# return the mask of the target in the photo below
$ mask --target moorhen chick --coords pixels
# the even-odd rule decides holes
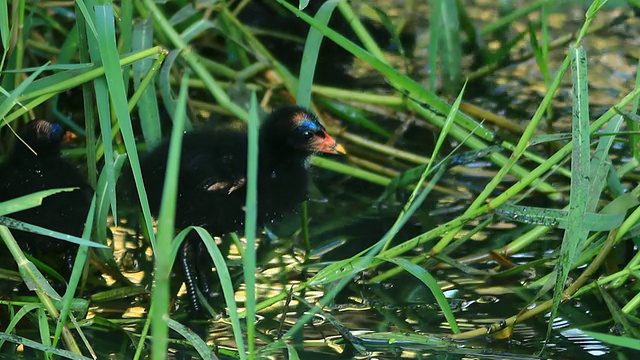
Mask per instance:
[[[20,136],[29,147],[17,140],[14,148],[4,163],[0,164],[0,202],[26,195],[43,190],[76,187],[75,191],[58,193],[44,198],[40,206],[7,215],[8,217],[48,229],[75,236],[81,236],[88,212],[93,191],[74,166],[61,158],[60,147],[64,134],[60,125],[50,123],[45,120],[35,120],[28,123]],[[75,244],[45,236],[23,231],[13,230],[14,235],[25,251],[42,260],[66,278],[70,275],[77,248]],[[61,263],[60,257],[65,258]]]
[[[178,183],[178,195],[175,223],[177,227],[202,226],[214,235],[243,230],[245,215],[247,160],[247,132],[235,129],[216,129],[189,132],[184,134]],[[264,224],[277,219],[294,210],[307,197],[308,167],[308,157],[314,153],[344,154],[346,150],[329,135],[314,115],[301,107],[287,106],[274,111],[262,122],[259,132],[258,197],[258,224]],[[205,251],[202,242],[192,237],[185,240],[180,250],[180,260],[192,312],[199,312],[200,308],[196,293],[196,281],[204,293],[210,296],[206,275],[211,272],[210,258],[205,261],[197,254]],[[142,173],[152,212],[157,215],[160,207],[169,146],[167,140],[141,159]]]

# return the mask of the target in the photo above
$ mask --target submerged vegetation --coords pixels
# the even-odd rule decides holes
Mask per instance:
[[[518,326],[537,321],[535,344],[523,350],[493,350],[502,357],[542,354],[553,359],[557,323],[566,318],[581,335],[628,349],[640,349],[637,312],[640,217],[638,177],[640,76],[610,98],[591,96],[589,41],[617,26],[638,25],[636,1],[594,1],[585,6],[562,1],[508,1],[484,6],[494,15],[480,28],[475,1],[455,0],[405,1],[402,5],[377,2],[255,0],[227,1],[53,1],[0,0],[0,38],[3,48],[0,64],[0,154],[5,159],[17,139],[13,130],[39,117],[61,124],[79,136],[64,149],[65,158],[79,165],[95,192],[81,238],[48,232],[56,240],[80,244],[71,275],[64,283],[38,259],[23,253],[11,214],[38,205],[41,199],[60,190],[41,192],[0,203],[0,235],[3,245],[0,296],[0,352],[22,357],[111,358],[148,358],[187,357],[244,359],[327,356],[417,357],[431,353],[481,356],[490,340],[523,341]],[[184,131],[242,119],[252,135],[263,112],[292,102],[311,109],[349,153],[345,158],[311,157],[316,179],[309,198],[329,200],[302,205],[299,216],[269,225],[263,233],[255,228],[256,194],[248,191],[244,238],[231,234],[217,241],[201,227],[174,228],[179,146],[170,147],[164,196],[158,219],[152,218],[140,171],[140,156],[166,138],[180,145]],[[179,246],[189,232],[198,234],[214,262],[220,296],[206,300],[208,316],[191,317],[171,273]],[[501,287],[520,303],[505,307],[499,296],[464,298],[465,278]],[[505,95],[494,89],[514,78],[531,76],[541,79],[534,92]],[[532,108],[513,111],[514,121],[493,113],[501,108],[482,105],[512,100]],[[255,187],[256,151],[256,136],[249,136],[249,188]],[[117,182],[129,163],[137,194],[124,194]],[[556,16],[577,13],[578,17],[570,31],[552,24]],[[526,75],[508,72],[528,61]],[[345,315],[366,311],[365,322]],[[597,316],[586,310],[600,306]],[[600,351],[619,349],[602,345]],[[30,231],[45,231],[26,224]]]

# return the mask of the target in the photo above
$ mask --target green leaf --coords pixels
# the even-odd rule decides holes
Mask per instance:
[[[310,106],[311,88],[313,84],[313,80],[320,47],[324,37],[322,33],[315,28],[310,28],[305,44],[302,59],[296,99],[298,105],[308,108]],[[321,24],[326,26],[335,8],[341,0],[328,0],[323,4],[315,15],[315,19]],[[304,7],[299,8],[303,9]]]
[[[60,189],[56,189],[44,190],[33,193],[9,200],[0,203],[0,216],[2,216],[24,210],[36,207],[41,205],[44,198],[56,194],[64,192],[71,192],[76,190],[79,188],[62,188]]]
[[[509,204],[505,204],[495,211],[506,219],[528,224],[535,224],[560,228],[565,229],[570,226],[568,218],[571,211],[563,209],[553,209]],[[587,231],[607,231],[612,230],[620,226],[626,217],[626,211],[636,205],[630,205],[628,197],[620,201],[619,206],[625,204],[622,208],[618,208],[619,211],[613,212],[613,207],[606,213],[594,213],[588,212],[584,213],[584,224],[583,228]]]
[[[448,301],[444,295],[436,279],[427,271],[423,268],[403,258],[393,258],[384,260],[398,265],[417,278],[426,285],[434,296],[453,333],[455,334],[460,333],[460,329],[455,318]]]
[[[170,140],[162,193],[162,198],[157,223],[157,231],[156,244],[154,248],[155,258],[154,285],[152,291],[151,314],[152,312],[151,330],[153,334],[152,344],[154,348],[151,353],[155,357],[161,357],[157,354],[166,354],[168,346],[168,328],[165,320],[169,317],[170,288],[169,284],[172,265],[171,252],[172,242],[175,232],[175,220],[178,195],[178,182],[185,122],[186,118],[187,95],[190,71],[187,71],[182,78],[179,96],[174,116],[174,122]]]
[[[216,28],[216,25],[210,21],[206,20],[199,20],[192,24],[186,29],[181,33],[181,37],[185,42],[189,42],[204,32],[208,31],[208,30]]]
[[[252,92],[249,112],[247,162],[247,174],[245,212],[245,227],[246,247],[242,258],[243,262],[246,297],[245,305],[246,309],[246,329],[248,349],[250,354],[255,353],[255,319],[256,315],[255,311],[256,295],[255,283],[256,259],[256,239],[258,208],[258,186],[259,126],[259,108],[256,93]]]
[[[167,316],[164,320],[165,320],[170,328],[178,333],[187,340],[188,344],[192,345],[199,354],[201,359],[218,359],[214,352],[210,349],[206,342],[202,339],[192,330]]]
[[[456,92],[461,82],[461,73],[462,60],[460,36],[460,26],[458,18],[457,2],[448,0],[438,0],[434,2],[437,6],[434,10],[435,16],[440,18],[443,26],[443,31],[441,36],[442,44],[442,51],[440,52],[441,70],[445,88],[450,92]]]
[[[193,229],[199,235],[212,259],[218,275],[223,293],[224,300],[227,307],[235,340],[238,347],[238,351],[241,359],[245,360],[247,357],[242,327],[240,323],[239,314],[235,299],[232,281],[224,257],[220,251],[215,241],[209,233],[204,229],[200,227],[191,227],[188,229]]]
[[[34,72],[29,76],[13,90],[7,98],[0,102],[0,117],[4,120],[0,122],[0,128],[7,124],[7,120],[4,119],[13,106],[17,104],[17,99],[27,88],[46,68],[49,64],[49,61],[46,64],[38,68],[38,70]]]
[[[584,333],[598,340],[611,344],[631,349],[640,351],[640,339],[635,339],[627,337],[615,335],[601,333],[588,331],[584,331]]]
[[[571,159],[571,189],[569,202],[568,225],[564,234],[560,252],[560,258],[556,266],[556,277],[551,318],[548,325],[547,332],[547,338],[552,330],[553,320],[557,315],[568,276],[579,253],[578,249],[582,248],[587,238],[588,233],[585,216],[588,210],[590,182],[589,177],[591,173],[589,158],[590,154],[589,110],[588,97],[587,64],[586,53],[582,47],[571,47],[570,51],[573,89],[572,137],[574,143]]]
[[[0,215],[0,224],[13,229],[30,232],[41,235],[47,236],[80,245],[84,245],[97,248],[108,248],[108,246],[74,236],[62,233],[44,228],[6,217]]]
[[[150,83],[143,92],[138,103],[138,112],[140,119],[139,123],[148,148],[152,148],[159,143],[162,137],[161,130],[160,117],[155,89],[155,77],[150,79]],[[140,51],[153,46],[153,25],[151,19],[147,19],[136,22],[133,30],[132,51]],[[141,84],[144,77],[151,69],[153,63],[152,59],[147,58],[133,64],[133,73],[134,85],[137,89]]]
[[[23,337],[13,334],[7,334],[3,332],[0,332],[0,340],[8,341],[17,345],[22,345],[26,347],[40,351],[44,353],[49,354],[55,355],[64,358],[72,360],[90,360],[92,359],[72,352],[67,350],[58,349],[51,346],[44,345],[28,338]]]
[[[10,33],[9,28],[9,24],[8,5],[7,0],[0,0],[0,40],[2,44],[3,49],[3,53],[2,58],[3,59],[2,64],[4,64],[4,60],[9,50],[9,39]],[[4,69],[4,66],[1,67]],[[16,26],[16,24],[13,25]]]

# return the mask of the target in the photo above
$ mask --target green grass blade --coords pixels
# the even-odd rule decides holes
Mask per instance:
[[[588,331],[584,331],[584,333],[598,340],[614,345],[640,351],[640,340],[628,337],[621,336]]]
[[[31,232],[36,234],[43,235],[62,240],[79,245],[84,245],[99,248],[106,248],[108,246],[75,236],[51,230],[38,226],[13,219],[8,217],[0,216],[0,224],[13,229]]]
[[[138,105],[138,112],[140,119],[140,124],[144,138],[148,148],[152,148],[160,142],[162,136],[161,129],[160,118],[157,99],[155,92],[155,77],[152,77],[149,84],[142,93]],[[134,27],[133,34],[132,51],[138,51],[152,47],[153,43],[153,31],[152,22],[148,19],[137,22]],[[133,73],[134,85],[137,89],[141,84],[143,78],[150,70],[153,63],[152,59],[144,59],[133,64]]]
[[[18,86],[12,91],[9,96],[0,103],[0,118],[5,118],[6,115],[11,109],[15,105],[17,104],[17,99],[25,90],[46,68],[49,64],[49,61],[46,64],[40,67],[29,76]],[[0,129],[9,122],[5,119],[0,124]]]
[[[97,197],[96,207],[95,224],[107,224],[109,215],[110,203],[109,201],[106,170],[104,166],[97,181],[96,192],[96,199]],[[115,261],[111,247],[110,247],[106,249],[98,249],[94,250],[94,255],[104,264],[109,268],[117,271],[112,276],[121,282],[127,284],[128,280],[122,276],[118,270],[118,266]],[[105,245],[108,244],[108,235],[106,226],[96,226],[93,239],[97,242]],[[113,167],[117,178],[120,173],[127,159],[126,155],[115,155],[115,161]]]
[[[140,200],[145,221],[146,230],[151,238],[152,245],[156,245],[151,220],[151,215],[145,193],[143,181],[141,174],[135,139],[127,101],[126,92],[121,73],[121,68],[115,38],[114,15],[112,6],[96,6],[96,23],[99,30],[98,49],[104,68],[106,83],[112,103],[132,169],[134,180]],[[111,155],[110,137],[111,130],[110,121],[105,115],[100,117],[101,130],[105,147],[105,162],[113,165],[113,159]],[[109,192],[111,199],[112,215],[116,215],[117,211],[115,207],[116,202],[115,193],[115,176],[111,174],[111,170],[108,169]],[[101,97],[97,97],[99,104]]]
[[[4,60],[9,49],[9,39],[10,35],[9,24],[8,5],[7,0],[0,0],[0,42],[2,43],[3,51],[2,62],[1,60],[0,64],[4,65]],[[0,69],[4,69],[3,65]]]
[[[94,38],[98,38],[98,32],[95,25],[92,17],[86,5],[84,0],[77,0],[76,3],[78,9],[79,9],[83,16],[86,22],[86,24],[91,31],[91,33]],[[93,1],[90,2],[93,3]]]
[[[612,316],[613,321],[617,327],[623,329],[618,334],[625,334],[630,336],[636,339],[640,339],[640,331],[634,325],[631,321],[630,317],[628,317],[626,313],[624,313],[613,296],[614,292],[610,293],[606,290],[599,286],[597,288],[600,295],[604,301],[609,311]]]
[[[219,358],[215,354],[203,340],[195,332],[183,325],[167,316],[166,321],[168,325],[171,329],[179,334],[186,339],[188,343],[194,347],[202,359],[208,359],[215,360]]]
[[[29,209],[41,205],[44,198],[58,193],[65,192],[69,192],[77,190],[77,188],[65,188],[61,189],[56,189],[44,190],[36,192],[13,199],[2,202],[0,202],[0,216],[2,216],[20,211]]]
[[[210,21],[206,20],[199,20],[191,25],[180,34],[181,38],[186,42],[189,42],[203,33],[211,29],[215,29],[216,25]]]
[[[225,302],[227,306],[234,336],[240,359],[247,360],[246,348],[245,348],[243,332],[235,299],[233,285],[231,281],[231,277],[224,258],[215,241],[209,233],[204,229],[200,227],[192,227],[197,233],[205,245],[209,254],[213,261],[219,278]]]
[[[0,225],[0,237],[3,241],[18,265],[19,272],[25,283],[29,289],[35,291],[40,301],[52,318],[56,319],[59,317],[59,313],[52,299],[59,300],[61,297],[51,286],[46,279],[33,263],[27,259],[17,243],[15,239],[7,227]],[[62,334],[63,339],[68,349],[80,356],[81,352],[75,340],[70,332],[65,328]]]
[[[353,9],[349,2],[345,1],[341,1],[338,5],[339,10],[358,38],[362,43],[365,49],[378,60],[386,64],[387,62],[383,52],[380,48],[375,40],[366,29],[364,25],[360,20],[360,17],[354,13]]]
[[[162,200],[158,218],[158,233],[154,250],[155,259],[154,287],[152,291],[151,313],[153,317],[151,325],[152,336],[152,358],[160,360],[166,357],[168,346],[168,328],[166,320],[169,316],[170,294],[170,276],[173,263],[170,258],[172,238],[174,239],[176,207],[178,195],[178,176],[179,172],[185,119],[188,88],[189,72],[187,72],[182,79],[170,141]]]
[[[118,54],[118,48],[116,42],[116,32],[114,24],[114,18],[113,5],[97,5],[95,9],[96,28],[100,30],[97,39],[97,44],[100,58],[105,69],[106,84],[111,101],[112,108],[121,130],[127,153],[131,154],[136,145],[133,133],[127,98],[127,88],[124,82]],[[111,167],[114,161],[110,144],[111,124],[111,119],[106,116],[106,109],[104,109],[100,118],[101,127],[105,149],[104,153],[106,166]],[[112,215],[117,218],[115,179],[115,173],[107,168],[108,185],[111,202]],[[136,183],[142,179],[136,179],[134,173]]]
[[[439,17],[441,22],[444,26],[441,39],[443,40],[441,55],[441,62],[440,67],[442,71],[443,81],[444,86],[447,91],[452,92],[456,92],[461,80],[461,72],[462,60],[460,36],[460,27],[458,17],[457,2],[448,0],[436,0],[437,7],[434,11],[435,17]]]
[[[107,177],[107,191],[109,198],[112,214],[117,218],[116,183],[115,173],[113,169],[114,158],[113,153],[114,152],[111,137],[112,109],[110,100],[113,95],[110,91],[109,86],[109,78],[99,77],[94,80],[94,87],[96,102],[96,106],[104,150],[104,158]],[[110,81],[113,81],[113,57],[117,57],[118,53],[115,44],[115,29],[113,25],[113,16],[109,17],[104,6],[95,6],[95,22],[99,30],[98,37],[92,37],[91,34],[87,34],[88,45],[91,56],[94,61],[103,65],[106,73],[111,73]],[[118,63],[118,75],[121,82],[120,68]],[[114,52],[114,56],[110,56],[110,52]],[[88,21],[90,18],[84,18]]]
[[[429,38],[428,53],[429,75],[429,89],[433,92],[437,91],[438,67],[438,56],[441,44],[441,40],[443,36],[443,28],[442,19],[438,16],[434,16],[429,23],[429,32],[430,36]],[[439,4],[443,0],[430,0],[429,2],[430,8],[436,9],[439,8]]]
[[[287,343],[284,345],[286,346],[288,359],[293,360],[299,360],[300,358],[298,353],[294,346],[291,345]]]
[[[562,295],[569,272],[578,254],[578,250],[586,240],[588,233],[584,224],[588,201],[590,182],[589,177],[591,173],[589,160],[590,152],[588,86],[586,53],[582,47],[572,47],[570,51],[573,87],[573,109],[572,132],[574,144],[571,161],[571,170],[572,174],[570,198],[569,203],[568,226],[564,234],[560,254],[560,259],[556,268],[557,273],[553,301],[552,313],[548,325],[547,336],[549,336],[562,299]]]
[[[53,344],[56,345],[60,337],[64,326],[70,313],[73,304],[74,296],[83,272],[84,267],[88,264],[89,248],[86,246],[79,246],[68,285],[62,300],[62,307],[60,311],[60,315],[56,325]],[[82,237],[87,239],[91,238],[96,206],[96,197],[93,196],[83,231]],[[77,330],[82,333],[82,329],[78,327]]]
[[[20,308],[11,318],[9,322],[4,330],[5,331],[0,333],[12,334],[18,323],[30,312],[41,307],[41,304],[36,304],[30,303],[32,304],[26,304],[20,307]],[[0,338],[0,349],[4,344],[6,339]]]
[[[600,138],[592,159],[590,165],[590,169],[591,171],[589,175],[591,182],[589,193],[589,201],[586,208],[590,211],[596,209],[603,188],[605,184],[610,170],[611,162],[609,158],[609,152],[615,140],[616,136],[612,135],[605,135]],[[623,122],[623,118],[621,115],[617,115],[610,120],[604,130],[605,133],[614,134],[620,130]]]
[[[96,105],[93,93],[93,85],[88,81],[81,85],[83,98],[84,120],[85,146],[86,161],[88,174],[87,178],[90,186],[95,189],[97,185],[97,178],[98,170],[96,150],[98,146],[98,138],[96,132]],[[79,8],[80,3],[76,1],[75,6],[77,19],[74,29],[76,29],[78,54],[81,63],[90,63],[91,59],[87,29],[87,21]],[[72,55],[67,55],[71,59]]]
[[[525,4],[521,6],[513,6],[513,11],[499,19],[490,23],[483,27],[479,31],[480,35],[484,36],[508,27],[512,25],[514,21],[518,20],[518,19],[527,17],[530,14],[536,11],[550,1],[548,0],[535,0],[529,4]]]
[[[42,345],[50,347],[51,345],[50,331],[48,319],[45,311],[41,307],[37,311],[38,327],[39,331],[40,339]]]
[[[306,108],[310,108],[311,98],[311,88],[313,84],[313,80],[317,62],[319,51],[324,35],[315,28],[310,28],[305,44],[301,62],[301,67],[296,98],[297,104]],[[323,4],[315,15],[315,19],[320,23],[326,26],[335,8],[341,0],[328,0]]]
[[[59,356],[66,359],[75,360],[92,360],[91,358],[80,355],[67,350],[53,348],[53,347],[44,345],[28,338],[27,338],[13,334],[7,334],[3,332],[0,332],[0,340],[4,340],[13,343],[17,345],[22,345],[29,348],[40,351],[44,353]]]
[[[541,18],[541,54],[539,64],[545,83],[548,87],[551,81],[549,71],[549,46],[550,46],[548,19],[551,14],[555,0],[551,0],[546,2],[542,7]]]
[[[179,49],[170,51],[162,65],[160,70],[159,81],[159,86],[160,94],[162,99],[163,105],[170,116],[174,116],[171,114],[175,114],[176,102],[172,92],[171,69],[175,62],[178,58],[180,54]],[[190,129],[190,126],[187,126],[187,129]]]
[[[316,103],[322,106],[323,110],[328,111],[339,117],[341,119],[347,120],[360,128],[365,129],[385,139],[391,137],[392,133],[380,125],[374,120],[369,120],[370,113],[368,112],[360,106],[356,106],[338,101],[335,101],[329,98],[320,97],[316,99]],[[300,102],[297,104],[304,106]]]
[[[40,97],[43,95],[48,95],[52,97],[56,94],[80,85],[104,75],[105,68],[91,63],[86,63],[90,67],[66,71],[58,73],[36,80],[28,87],[28,91],[24,91],[18,98],[20,102]],[[145,58],[149,56],[155,56],[163,51],[162,47],[157,46],[152,48],[148,49],[122,57],[119,61],[119,66],[124,66]],[[91,43],[95,43],[95,39],[87,38]],[[95,51],[97,58],[99,53]],[[99,59],[95,62],[99,62]]]
[[[454,334],[460,333],[460,329],[458,325],[455,317],[447,299],[444,295],[436,279],[427,271],[423,268],[403,258],[386,259],[386,260],[400,266],[424,283],[429,289],[434,296],[436,301],[437,302],[451,329]]]
[[[121,2],[118,14],[119,18],[117,22],[117,45],[118,53],[126,54],[131,52],[133,35],[132,33],[133,23],[133,2],[131,1]],[[121,71],[121,75],[125,89],[125,93],[128,94],[129,92],[131,70],[131,66],[124,66]]]
[[[378,6],[372,5],[373,10],[375,11],[381,23],[389,34],[391,35],[391,44],[396,48],[399,55],[403,57],[405,61],[404,64],[404,70],[407,74],[409,72],[407,67],[408,63],[406,56],[407,56],[397,28],[394,24],[391,18],[387,12],[382,8]]]
[[[249,113],[248,134],[247,184],[245,221],[245,229],[246,247],[243,257],[244,274],[246,293],[246,328],[249,359],[255,359],[255,308],[256,296],[255,292],[256,250],[256,241],[258,202],[258,160],[259,156],[258,152],[259,146],[259,106],[255,92],[253,92],[251,98],[251,104]]]
[[[560,228],[565,229],[570,226],[568,218],[569,211],[564,209],[554,209],[508,204],[504,204],[496,211],[502,216],[510,220],[528,224],[535,224]],[[584,215],[584,229],[590,231],[607,231],[612,230],[620,226],[625,219],[627,207],[624,211],[619,211],[612,213],[596,213],[586,212]]]
[[[187,3],[187,4],[175,12],[167,22],[173,26],[174,26],[184,22],[198,13],[198,11],[191,3]]]
[[[632,156],[636,161],[640,160],[640,122],[627,120],[627,126],[628,130],[635,132],[629,137],[629,143],[632,144],[631,151]],[[634,99],[632,106],[632,109],[636,109],[633,114],[637,115],[640,111],[640,96]],[[640,71],[636,71],[635,87],[640,89]],[[640,57],[637,63],[637,67],[640,68]]]
[[[132,51],[133,29],[134,24],[133,15],[133,1],[127,1],[125,2],[121,2],[119,11],[118,32],[118,36],[119,43],[118,45],[119,53],[129,53]],[[123,77],[125,84],[129,84],[129,69],[125,68],[123,72]]]
[[[79,70],[90,69],[94,67],[90,64],[52,64],[45,66],[45,70],[49,71],[56,70]],[[8,70],[2,72],[4,73],[24,73],[36,71],[41,67],[27,67],[25,68],[18,69],[12,70]],[[33,84],[38,83],[37,81]]]

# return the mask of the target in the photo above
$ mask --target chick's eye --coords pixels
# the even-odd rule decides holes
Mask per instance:
[[[314,137],[314,133],[311,131],[307,130],[302,133],[302,137],[306,140],[309,140],[313,138]]]

